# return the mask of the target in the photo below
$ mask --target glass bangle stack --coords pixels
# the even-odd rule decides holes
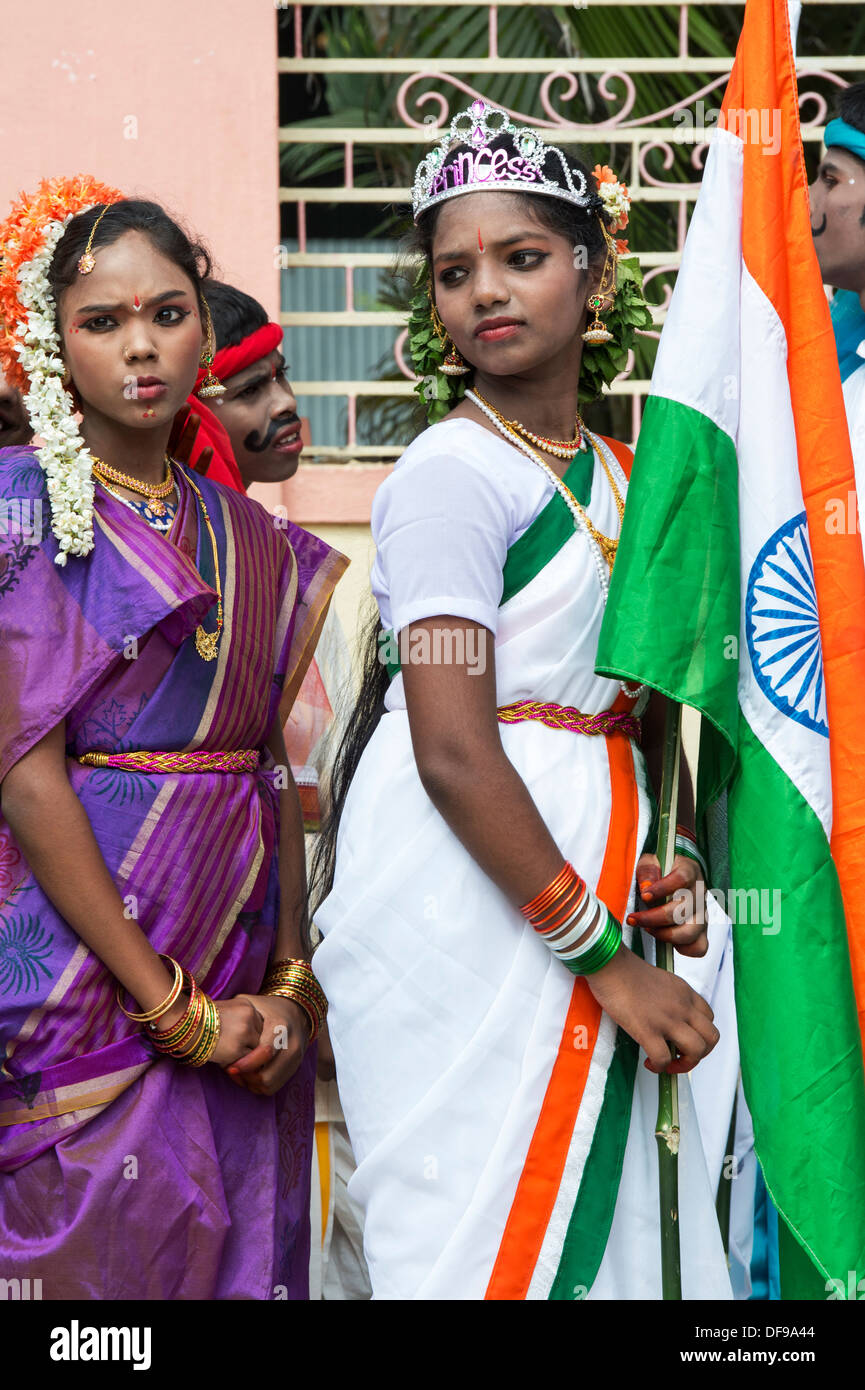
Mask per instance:
[[[622,939],[621,925],[576,872],[572,865],[566,862],[555,879],[540,893],[520,910],[549,948],[573,974],[582,975],[595,973],[611,961],[618,950]]]
[[[308,962],[302,959],[283,958],[270,963],[262,988],[263,994],[287,998],[296,1004],[304,1011],[310,1026],[310,1042],[314,1041],[325,1021],[327,1012],[327,1000]]]
[[[133,1013],[124,1008],[122,1001],[122,988],[118,986],[116,996],[118,1005],[128,1018],[145,1026],[150,1040],[158,1051],[185,1065],[199,1068],[210,1060],[215,1050],[220,1035],[220,1017],[214,1001],[197,985],[192,975],[170,956],[160,955],[161,959],[174,969],[174,978],[171,990],[159,1006],[145,1013]],[[179,1021],[168,1029],[159,1031],[156,1026],[158,1020],[168,1012],[182,995],[189,997],[187,1007]]]

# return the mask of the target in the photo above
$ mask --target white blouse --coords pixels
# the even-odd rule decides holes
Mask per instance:
[[[408,448],[374,497],[370,523],[377,554],[370,579],[384,628],[398,632],[408,624],[439,615],[457,616],[482,625],[495,633],[503,587],[503,568],[509,547],[525,531],[553,495],[554,487],[540,469],[515,447],[474,421],[459,418],[440,422],[423,432]]]

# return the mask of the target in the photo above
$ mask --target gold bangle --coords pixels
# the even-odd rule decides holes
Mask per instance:
[[[306,1017],[310,1027],[309,1043],[315,1040],[325,1020],[325,1014],[320,1008],[315,1000],[309,996],[302,994],[290,984],[281,984],[273,987],[267,992],[270,997],[282,997],[294,1003],[299,1007]]]
[[[162,1032],[152,1032],[150,1036],[153,1044],[159,1051],[169,1055],[181,1053],[198,1034],[203,1014],[203,993],[188,972],[184,972],[189,996],[189,1001],[185,1014],[173,1027]]]
[[[305,971],[311,971],[311,965],[309,961],[299,958],[281,958],[269,962],[266,972],[265,979],[276,972],[291,968],[298,968]]]
[[[213,1000],[204,994],[204,1018],[201,1032],[192,1047],[181,1055],[176,1055],[176,1059],[185,1065],[199,1068],[211,1059],[219,1038],[221,1027],[220,1015]]]
[[[127,1018],[138,1023],[150,1023],[156,1020],[169,1010],[180,995],[184,979],[183,968],[172,958],[160,953],[160,959],[171,963],[175,971],[174,981],[168,995],[162,1003],[153,1009],[144,1013],[136,1013],[126,1010],[122,1003],[123,986],[119,983],[116,990],[116,1001],[118,1006]]]

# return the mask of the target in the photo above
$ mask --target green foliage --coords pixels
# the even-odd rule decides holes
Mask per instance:
[[[564,100],[565,78],[551,84],[550,102],[567,122],[600,126],[623,108],[626,89],[612,81],[615,97],[604,97],[597,86],[601,71],[637,59],[667,59],[672,65],[663,71],[630,73],[637,91],[627,121],[649,123],[655,113],[693,102],[696,93],[713,82],[718,74],[676,70],[680,12],[678,4],[643,6],[593,4],[501,7],[498,11],[498,54],[503,57],[548,59],[551,73],[562,56],[599,59],[599,73],[577,75],[573,97]],[[284,145],[281,156],[282,178],[290,184],[340,184],[343,171],[343,146],[315,144],[315,129],[338,126],[356,129],[353,181],[359,186],[408,187],[424,146],[411,142],[378,146],[362,143],[365,127],[401,125],[395,100],[407,74],[376,71],[288,79],[306,83],[318,112],[297,125],[309,128],[311,143]],[[428,60],[429,69],[448,72],[448,58],[488,54],[488,6],[467,4],[455,7],[305,6],[304,52],[331,58],[390,58],[404,56]],[[602,386],[625,367],[629,346],[635,354],[634,376],[645,380],[651,373],[656,345],[654,339],[634,335],[652,324],[638,284],[636,262],[619,262],[619,295],[606,321],[615,335],[615,344],[585,348],[580,387],[580,402],[596,399],[608,431],[629,434],[630,399],[599,395]],[[440,418],[463,393],[466,378],[445,378],[436,370],[447,350],[433,334],[426,337],[416,286],[382,275],[381,304],[411,311],[409,346],[422,378],[417,395],[432,418]],[[799,52],[813,55],[861,51],[865,36],[865,5],[806,5],[800,27]],[[693,56],[721,57],[734,54],[744,14],[741,5],[700,4],[688,7],[688,52]],[[540,118],[540,94],[544,73],[461,72],[460,80],[494,103]],[[627,237],[638,250],[674,253],[678,243],[678,211],[674,196],[667,202],[644,201],[633,206]],[[415,429],[411,401],[368,398],[358,403],[360,433],[374,442],[403,440]],[[647,150],[644,167],[670,187],[698,182],[701,168],[692,162],[694,145],[673,143],[665,150]],[[579,152],[588,165],[609,163],[624,183],[636,180],[627,145],[610,145],[602,130],[588,132]],[[424,92],[442,91],[453,114],[469,101],[458,88],[433,77],[412,83],[406,102],[417,119],[439,113],[439,102],[419,103]],[[374,235],[393,235],[401,213],[384,207]],[[659,304],[675,274],[653,275],[648,294]],[[403,380],[390,355],[378,367],[381,380]],[[720,105],[723,80],[704,97],[708,105]],[[287,14],[279,20],[288,32],[293,18]],[[353,215],[349,206],[339,216]]]
[[[643,296],[641,271],[635,255],[618,258],[616,276],[616,294],[611,307],[603,317],[604,324],[613,335],[611,343],[583,346],[578,399],[582,405],[598,400],[606,386],[626,367],[629,351],[635,343],[637,330],[650,328],[652,324],[651,312]],[[443,375],[440,370],[447,352],[447,340],[442,341],[433,324],[430,309],[428,268],[423,264],[416,275],[408,325],[408,345],[411,361],[419,378],[414,390],[425,404],[428,423],[432,424],[445,417],[463,396],[467,378]]]

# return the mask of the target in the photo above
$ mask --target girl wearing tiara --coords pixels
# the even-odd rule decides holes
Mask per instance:
[[[636,1298],[661,1296],[655,1123],[658,1071],[689,1072],[718,1041],[711,1008],[684,980],[654,967],[652,931],[696,960],[708,949],[703,925],[675,922],[668,893],[697,884],[692,805],[682,800],[683,850],[667,879],[643,848],[649,832],[660,714],[645,692],[595,675],[595,652],[627,491],[630,451],[587,430],[577,409],[621,369],[636,327],[650,324],[635,264],[612,239],[627,221],[627,191],[601,169],[603,199],[587,169],[477,100],[420,165],[414,187],[415,243],[423,262],[410,330],[415,367],[434,423],[408,448],[374,499],[372,526],[377,552],[371,581],[382,621],[361,699],[334,772],[332,821],[322,845],[317,974],[327,993],[340,1092],[358,1165],[349,1190],[365,1209],[365,1246],[375,1298]],[[684,1082],[680,1200],[684,1297],[730,1297],[730,1286],[703,1154]],[[632,912],[636,879],[653,908]]]
[[[0,1264],[4,1277],[38,1280],[42,1299],[259,1299],[307,1298],[314,1046],[326,1005],[309,967],[302,820],[280,733],[344,558],[319,541],[302,564],[263,508],[229,488],[189,472],[167,453],[176,417],[214,348],[202,285],[210,260],[161,209],[84,179],[49,181],[15,207],[0,231],[3,371],[22,391],[40,445],[0,453],[0,690],[0,980],[3,1068],[0,1080]],[[208,369],[205,395],[222,389]]]

